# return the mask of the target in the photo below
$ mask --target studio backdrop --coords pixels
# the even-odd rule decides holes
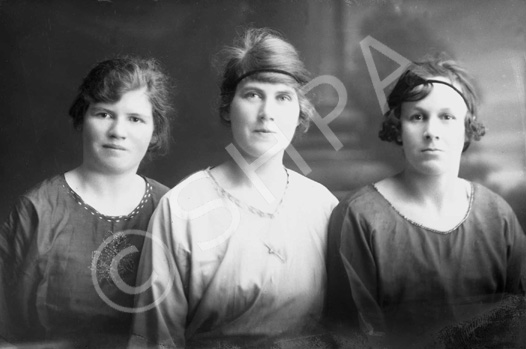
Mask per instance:
[[[378,136],[390,80],[406,62],[442,52],[459,61],[475,76],[482,101],[479,118],[487,125],[488,133],[480,142],[474,142],[462,158],[461,176],[489,187],[504,197],[515,210],[522,224],[526,228],[526,153],[525,130],[526,4],[523,0],[483,1],[384,0],[284,1],[255,0],[215,1],[117,0],[49,1],[3,0],[0,4],[0,219],[5,219],[16,197],[43,179],[79,166],[81,159],[81,135],[73,129],[67,112],[82,78],[96,62],[117,55],[153,56],[160,60],[174,83],[173,103],[175,107],[171,149],[167,155],[143,164],[141,172],[171,187],[193,171],[218,164],[228,156],[225,150],[230,141],[229,129],[220,123],[218,112],[219,76],[214,63],[217,51],[230,44],[237,33],[248,27],[269,27],[281,32],[300,52],[314,79],[308,92],[317,107],[318,117],[307,134],[295,140],[285,161],[289,167],[325,185],[340,198],[353,189],[395,173],[402,168],[403,156],[400,146],[380,141]]]

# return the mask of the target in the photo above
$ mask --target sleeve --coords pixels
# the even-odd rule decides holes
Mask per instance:
[[[358,324],[357,310],[352,299],[350,286],[340,253],[342,209],[341,206],[337,206],[332,213],[329,223],[328,230],[327,255],[326,266],[327,264],[327,289],[325,305],[325,315],[328,321],[335,325],[337,323],[349,323],[354,326]]]
[[[39,221],[35,208],[31,201],[23,197],[18,200],[7,219],[1,227],[0,232],[0,337],[9,342],[15,342],[23,340],[31,340],[39,337],[43,330],[38,320],[36,305],[36,299],[37,287],[40,279],[38,268],[37,248],[35,244]]]
[[[372,243],[372,232],[370,226],[362,215],[353,211],[352,206],[348,203],[342,203],[336,208],[331,217],[329,227],[329,261],[328,294],[330,300],[328,308],[339,317],[346,316],[348,321],[359,324],[365,334],[371,337],[383,337],[385,333],[385,325],[381,309],[378,300],[377,268]]]
[[[507,234],[510,238],[508,258],[506,285],[506,292],[514,294],[524,294],[526,290],[526,237],[516,216],[512,209],[509,206],[509,212],[505,221],[506,225],[505,229]]]
[[[151,217],[148,230],[151,235],[145,239],[139,267],[137,282],[138,292],[135,299],[135,310],[132,336],[129,344],[129,348],[183,348],[185,344],[185,334],[187,311],[187,300],[186,291],[187,279],[189,274],[188,251],[182,248],[174,240],[175,225],[182,220],[173,217],[170,205],[169,196],[165,196]]]

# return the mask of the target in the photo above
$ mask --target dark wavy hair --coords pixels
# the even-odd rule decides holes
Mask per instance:
[[[170,89],[169,78],[163,71],[160,65],[156,60],[151,58],[145,59],[137,57],[125,56],[98,62],[91,70],[83,80],[76,97],[69,110],[69,114],[73,121],[74,129],[81,130],[84,121],[84,117],[91,103],[116,103],[127,92],[146,87],[146,93],[152,106],[154,129],[152,139],[148,149],[148,153],[165,153],[168,149],[170,141],[170,121],[169,114],[172,109],[169,99]]]
[[[384,120],[379,135],[380,139],[384,141],[391,142],[401,145],[401,125],[400,120],[402,103],[406,102],[410,102],[422,100],[430,93],[433,88],[433,83],[426,83],[426,80],[435,77],[443,77],[460,86],[460,90],[466,103],[468,108],[468,112],[465,119],[466,139],[464,146],[463,151],[467,150],[472,140],[479,141],[486,131],[482,122],[478,120],[477,115],[478,97],[472,82],[472,78],[467,71],[460,67],[455,61],[447,59],[443,57],[436,57],[419,62],[415,62],[409,65],[399,79],[388,97],[388,105],[389,109],[384,115]]]
[[[309,74],[299,56],[297,50],[278,33],[266,28],[252,28],[246,30],[234,41],[234,45],[223,49],[218,56],[223,63],[223,76],[220,91],[220,98],[219,115],[223,123],[230,125],[227,115],[236,92],[237,85],[243,79],[272,83],[282,83],[294,88],[297,94],[300,107],[299,124],[296,130],[305,133],[308,129],[310,120],[314,113],[314,107],[301,88],[309,81]],[[260,70],[264,71],[245,76],[245,74]],[[282,71],[276,75],[276,71]]]

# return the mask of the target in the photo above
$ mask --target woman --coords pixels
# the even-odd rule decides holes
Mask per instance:
[[[56,341],[54,346],[77,347],[117,347],[125,343],[131,322],[133,295],[128,289],[135,285],[136,271],[149,218],[167,188],[154,180],[137,175],[137,171],[145,155],[166,150],[169,141],[168,96],[167,78],[155,60],[126,57],[99,62],[87,75],[69,112],[75,128],[82,133],[83,153],[81,166],[44,181],[20,197],[1,231],[0,240],[0,335],[10,342],[33,341]]]
[[[329,300],[340,302],[340,308],[332,304],[332,315],[338,310],[352,322],[356,314],[362,328],[372,340],[393,346],[408,347],[413,344],[420,348],[428,335],[447,325],[457,323],[477,314],[501,299],[505,294],[522,292],[521,265],[524,252],[524,235],[514,213],[502,198],[480,185],[458,177],[461,155],[473,139],[478,140],[484,135],[484,126],[477,120],[476,95],[467,73],[451,60],[436,59],[410,65],[400,78],[389,96],[389,108],[379,138],[401,145],[404,155],[404,168],[402,172],[356,191],[338,205],[332,215],[329,230],[329,272]]]
[[[218,166],[194,173],[171,190],[163,199],[152,217],[149,228],[157,243],[148,244],[141,259],[140,280],[156,278],[149,292],[138,295],[136,306],[140,307],[157,302],[156,308],[135,315],[132,346],[193,347],[199,348],[239,346],[266,346],[279,339],[300,336],[314,331],[322,309],[326,278],[325,263],[327,227],[330,213],[338,201],[325,187],[283,166],[283,156],[295,133],[306,131],[312,107],[300,88],[307,82],[306,72],[294,47],[274,33],[265,29],[252,29],[245,32],[236,45],[226,50],[226,62],[221,89],[220,117],[230,126],[233,143],[226,148],[232,158]]]

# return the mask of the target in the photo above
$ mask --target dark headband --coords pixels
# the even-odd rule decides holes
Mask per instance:
[[[269,73],[277,73],[286,75],[291,77],[297,82],[302,85],[304,82],[297,78],[295,75],[283,70],[270,68],[261,68],[263,69],[258,69],[252,70],[240,76],[236,81],[234,85],[235,86],[237,86],[241,81],[247,77],[255,74],[268,72]]]
[[[439,80],[430,79],[426,80],[423,80],[425,81],[421,84],[433,83],[437,83],[442,84],[448,86],[454,90],[461,96],[469,110],[470,108],[470,107],[467,100],[462,92],[457,88],[453,85],[447,82],[441,81]],[[415,88],[417,86],[416,84]]]

